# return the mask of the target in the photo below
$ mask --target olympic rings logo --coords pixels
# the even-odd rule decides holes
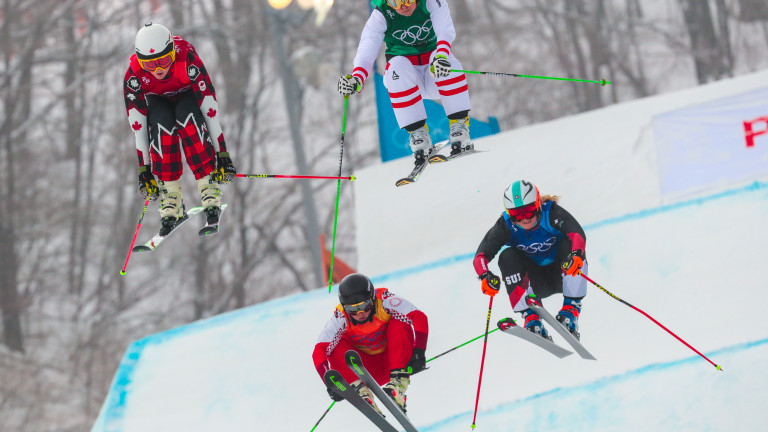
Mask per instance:
[[[526,253],[532,254],[549,251],[556,242],[557,238],[553,236],[541,243],[533,243],[529,245],[517,245],[516,248]]]
[[[424,24],[420,26],[416,25],[412,26],[407,29],[393,32],[392,36],[406,45],[412,45],[425,40],[430,37],[432,30],[432,20],[428,19]]]

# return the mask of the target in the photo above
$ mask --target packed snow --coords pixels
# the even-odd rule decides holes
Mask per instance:
[[[750,179],[748,183],[724,184],[695,196],[666,203],[660,196],[654,148],[648,126],[654,114],[758,88],[768,76],[762,73],[677,93],[624,104],[479,140],[475,144],[488,152],[428,168],[418,183],[397,189],[393,182],[407,172],[411,161],[402,159],[356,172],[355,193],[360,259],[358,270],[421,308],[429,318],[428,359],[484,333],[489,304],[472,269],[472,258],[479,241],[501,212],[501,194],[508,183],[522,177],[537,183],[543,194],[561,195],[560,204],[581,221],[586,230],[590,277],[617,297],[641,309],[723,368],[721,372],[649,319],[590,284],[579,324],[583,343],[598,360],[587,361],[575,355],[560,360],[533,345],[497,331],[489,335],[476,424],[478,431],[681,431],[764,430],[768,417],[764,404],[768,397],[768,323],[764,263],[768,209],[768,176]],[[325,288],[264,303],[140,339],[128,348],[92,432],[310,430],[332,403],[310,359],[317,335],[337,303],[336,293]],[[483,343],[482,338],[429,363],[429,370],[413,376],[408,393],[408,415],[420,431],[469,430],[473,417]],[[342,401],[332,407],[315,431],[375,431],[373,426],[350,405]],[[505,295],[498,295],[493,302],[491,329],[500,318],[513,315]],[[543,300],[550,312],[558,311],[563,297],[556,295]],[[755,145],[768,146],[768,134]],[[557,334],[554,341],[567,347]]]

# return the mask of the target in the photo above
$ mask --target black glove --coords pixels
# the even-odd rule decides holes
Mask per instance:
[[[339,402],[344,400],[343,396],[340,395],[334,391],[329,387],[326,387],[328,393],[332,400],[336,402]]]
[[[483,293],[492,297],[499,292],[501,286],[501,282],[499,277],[487,270],[486,272],[479,276],[482,281],[481,288]]]
[[[213,180],[221,184],[226,184],[232,182],[235,178],[236,174],[236,170],[229,156],[229,152],[219,152],[217,155],[217,167],[212,176]]]
[[[426,369],[426,364],[425,349],[415,348],[413,350],[412,356],[407,365],[411,369],[410,374],[414,374],[422,371]]]
[[[156,180],[150,170],[148,165],[140,165],[138,172],[139,192],[145,199],[156,200],[159,196],[159,189]]]

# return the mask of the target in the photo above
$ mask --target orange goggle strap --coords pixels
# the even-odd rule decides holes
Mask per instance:
[[[417,1],[415,0],[387,0],[387,4],[391,7],[395,9],[398,9],[404,6],[409,6],[415,3]]]

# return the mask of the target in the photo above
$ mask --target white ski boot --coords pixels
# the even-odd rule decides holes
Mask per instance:
[[[415,130],[409,132],[410,136],[410,140],[409,145],[415,156],[415,165],[419,165],[425,163],[430,155],[430,152],[433,147],[428,127],[425,125]]]
[[[358,392],[358,394],[376,410],[379,414],[383,416],[382,412],[376,404],[374,400],[373,395],[369,388],[364,384],[363,384],[362,380],[358,379],[350,384],[353,389]]]
[[[159,185],[161,200],[160,206],[161,226],[159,233],[162,237],[168,235],[175,227],[178,222],[184,215],[184,207],[182,198],[181,183],[177,180],[165,182],[158,181]]]
[[[459,154],[464,151],[473,149],[474,147],[470,140],[469,131],[469,117],[455,120],[453,119],[449,119],[450,132],[449,137],[451,145],[451,155],[454,156]]]
[[[384,385],[382,388],[400,407],[405,413],[406,409],[406,392],[410,382],[409,375],[407,369],[393,369],[390,373],[390,382]]]

